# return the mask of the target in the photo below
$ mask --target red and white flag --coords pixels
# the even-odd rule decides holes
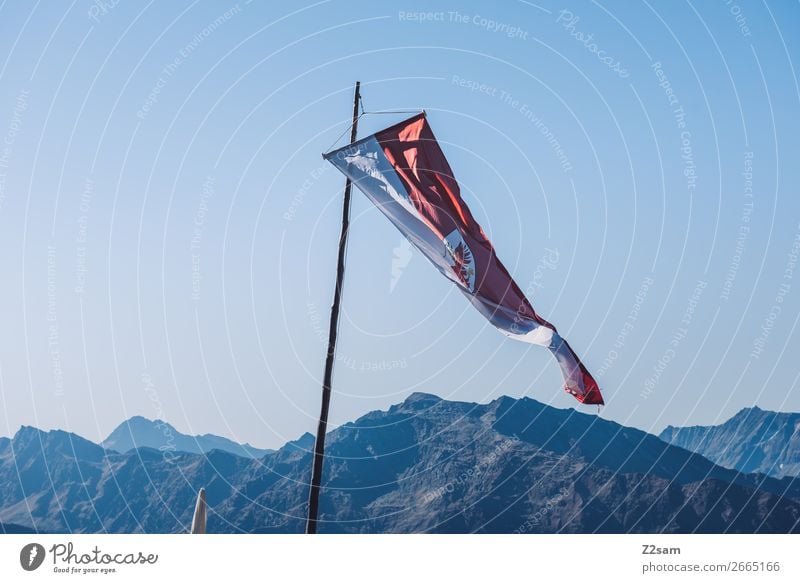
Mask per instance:
[[[547,347],[553,353],[563,372],[565,390],[584,404],[604,404],[597,384],[566,341],[558,335],[555,327],[538,315],[496,255],[493,247],[461,197],[458,183],[423,113],[323,156],[351,180],[424,255],[448,278],[455,283],[474,306],[496,327],[511,338]]]

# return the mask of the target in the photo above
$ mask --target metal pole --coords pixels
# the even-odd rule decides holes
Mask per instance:
[[[352,183],[349,178],[345,182],[341,232],[339,242],[336,283],[331,311],[328,346],[322,390],[322,400],[320,416],[316,435],[306,529],[306,534],[315,534],[317,530],[317,525],[320,489],[324,458],[324,448],[331,393],[332,375],[335,358],[335,349],[337,337],[339,313],[344,274],[346,245],[349,226],[350,207]],[[360,82],[356,82],[355,88],[350,143],[355,142],[357,134],[358,112],[360,97]]]

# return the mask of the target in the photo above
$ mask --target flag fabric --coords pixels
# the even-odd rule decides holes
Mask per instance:
[[[207,514],[206,501],[206,496],[204,488],[200,488],[197,499],[190,532],[192,534],[206,534],[206,518]]]
[[[547,347],[555,357],[564,375],[564,389],[584,404],[604,404],[597,384],[566,341],[557,332],[556,328],[538,315],[496,255],[493,247],[461,197],[459,186],[425,116],[421,113],[368,137],[328,153],[323,156],[351,180],[443,275],[455,283],[477,310],[503,333],[514,339]]]

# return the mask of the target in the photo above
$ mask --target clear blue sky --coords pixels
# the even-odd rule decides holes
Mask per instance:
[[[798,41],[800,6],[794,2],[502,2],[313,3],[79,2],[4,2],[0,7],[0,338],[0,435],[13,434],[20,424],[65,428],[98,440],[129,415],[161,416],[185,433],[216,433],[270,447],[315,428],[333,282],[343,179],[319,157],[347,129],[354,81],[361,80],[366,110],[425,108],[474,213],[537,311],[558,326],[597,377],[608,401],[602,416],[656,432],[668,424],[717,423],[744,406],[800,411],[798,379],[800,276],[791,258],[800,240]],[[447,398],[485,402],[503,394],[531,397],[558,407],[575,406],[548,351],[500,336],[359,194],[355,195],[331,421],[338,424],[422,390]],[[359,133],[363,137],[404,116],[364,116]]]

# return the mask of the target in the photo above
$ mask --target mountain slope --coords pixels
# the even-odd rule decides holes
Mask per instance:
[[[0,534],[33,534],[36,532],[33,529],[14,524],[0,523]]]
[[[117,427],[101,444],[104,448],[109,449],[122,453],[141,447],[147,447],[166,452],[172,452],[205,453],[215,449],[226,451],[237,455],[258,458],[263,456],[272,451],[256,448],[247,444],[240,444],[226,438],[209,434],[193,436],[182,434],[169,424],[160,420],[149,420],[140,416],[134,416]]]
[[[486,405],[445,401],[430,395],[415,394],[387,411],[375,411],[328,434],[320,532],[796,532],[800,518],[800,490],[792,480],[746,475],[717,466],[701,456],[667,444],[652,435],[572,410],[559,410],[528,399],[500,398]],[[120,455],[63,432],[40,432],[26,428],[0,449],[0,520],[53,532],[183,532],[189,527],[196,491],[205,486],[209,510],[209,532],[303,532],[311,462],[309,439],[301,439],[257,460],[215,450],[206,454],[176,453],[170,456],[146,447]],[[17,476],[15,463],[31,469]]]
[[[780,478],[787,476],[800,476],[800,414],[766,411],[755,407],[744,409],[723,424],[714,426],[668,427],[658,436],[666,442],[700,454],[721,466],[748,473],[761,473]]]

